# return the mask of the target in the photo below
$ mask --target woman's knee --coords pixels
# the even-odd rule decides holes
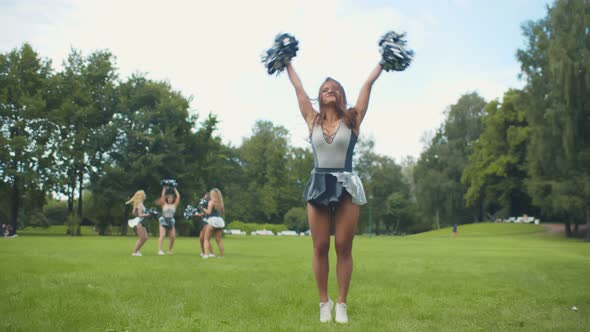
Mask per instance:
[[[351,256],[352,248],[352,241],[346,240],[336,240],[335,243],[335,248],[337,256],[342,257],[347,257]]]
[[[327,240],[316,240],[314,243],[314,254],[319,257],[326,256],[328,255],[330,247],[330,241],[329,239]]]

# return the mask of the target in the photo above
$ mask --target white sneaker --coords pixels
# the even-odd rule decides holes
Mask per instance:
[[[201,257],[205,256],[204,255],[201,251],[200,256]]]
[[[324,303],[320,303],[320,322],[324,323],[325,322],[330,322],[332,319],[332,309],[334,304],[332,300],[328,298],[328,301]]]
[[[168,250],[167,254],[170,255],[172,255],[174,253],[170,250]]]
[[[205,254],[204,254],[200,257],[203,259],[208,259],[209,257],[209,255]]]
[[[141,252],[137,251],[139,252],[135,252],[130,255],[132,256],[142,256]]]
[[[344,303],[336,303],[335,316],[335,321],[338,323],[344,324],[348,323],[347,310],[347,305]]]
[[[217,257],[213,254],[211,253],[207,256],[210,257]]]
[[[158,255],[165,255],[165,253],[161,250],[159,250],[158,253]]]

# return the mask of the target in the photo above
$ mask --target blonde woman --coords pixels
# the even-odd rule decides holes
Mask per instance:
[[[136,231],[138,238],[131,256],[142,256],[140,249],[148,239],[147,230],[144,220],[144,218],[150,216],[146,212],[143,202],[146,198],[145,192],[142,190],[140,190],[135,193],[133,197],[124,204],[133,204],[132,214],[140,218],[140,220],[136,227]]]
[[[204,247],[205,253],[202,258],[216,257],[212,252],[210,240],[214,234],[218,246],[220,258],[224,256],[224,249],[222,239],[222,234],[225,223],[222,217],[224,210],[224,204],[222,195],[220,190],[214,187],[209,194],[210,198],[207,209],[204,211],[207,215],[207,224],[205,227]]]
[[[204,213],[198,212],[193,215],[200,218],[202,218],[199,224],[199,238],[201,251],[200,256],[201,257],[205,256],[205,251],[204,247],[205,239],[205,232],[207,224],[207,217]],[[206,200],[207,204],[210,200],[210,196],[209,192],[206,192],[203,198],[201,199]],[[212,253],[213,251],[210,242],[209,243],[209,252]]]

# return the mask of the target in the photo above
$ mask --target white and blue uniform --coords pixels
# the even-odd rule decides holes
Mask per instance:
[[[317,205],[329,206],[336,205],[346,193],[352,195],[352,202],[357,205],[362,205],[367,202],[361,180],[356,174],[352,172],[352,162],[355,146],[358,138],[354,132],[344,124],[342,118],[332,140],[329,144],[324,135],[322,127],[318,125],[314,125],[310,137],[312,147],[314,156],[314,168],[308,181],[304,193],[304,197],[305,201]]]
[[[164,204],[162,210],[162,217],[159,218],[159,221],[160,225],[166,228],[174,228],[175,224],[175,222],[174,215],[176,210],[176,206],[173,204]]]
[[[207,223],[215,228],[223,228],[225,227],[225,223],[223,218],[221,217],[221,213],[214,208],[212,207],[211,215],[210,213],[207,218]]]

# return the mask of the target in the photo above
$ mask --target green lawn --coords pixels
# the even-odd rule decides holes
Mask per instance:
[[[357,237],[355,241],[355,268],[348,302],[350,323],[346,326],[318,323],[318,300],[311,268],[311,239],[307,237],[267,237],[237,236],[225,238],[226,257],[204,260],[198,257],[198,241],[194,238],[179,238],[173,256],[156,256],[157,239],[151,237],[143,250],[144,257],[130,257],[135,238],[86,236],[81,237],[22,235],[14,239],[0,239],[0,331],[11,331],[294,331],[335,330],[370,331],[588,331],[590,323],[590,243],[545,237],[541,226],[505,224],[479,224],[459,227],[459,237],[450,239],[450,229],[404,237]],[[335,275],[330,275],[330,297],[336,298]],[[331,271],[336,271],[332,250]]]

